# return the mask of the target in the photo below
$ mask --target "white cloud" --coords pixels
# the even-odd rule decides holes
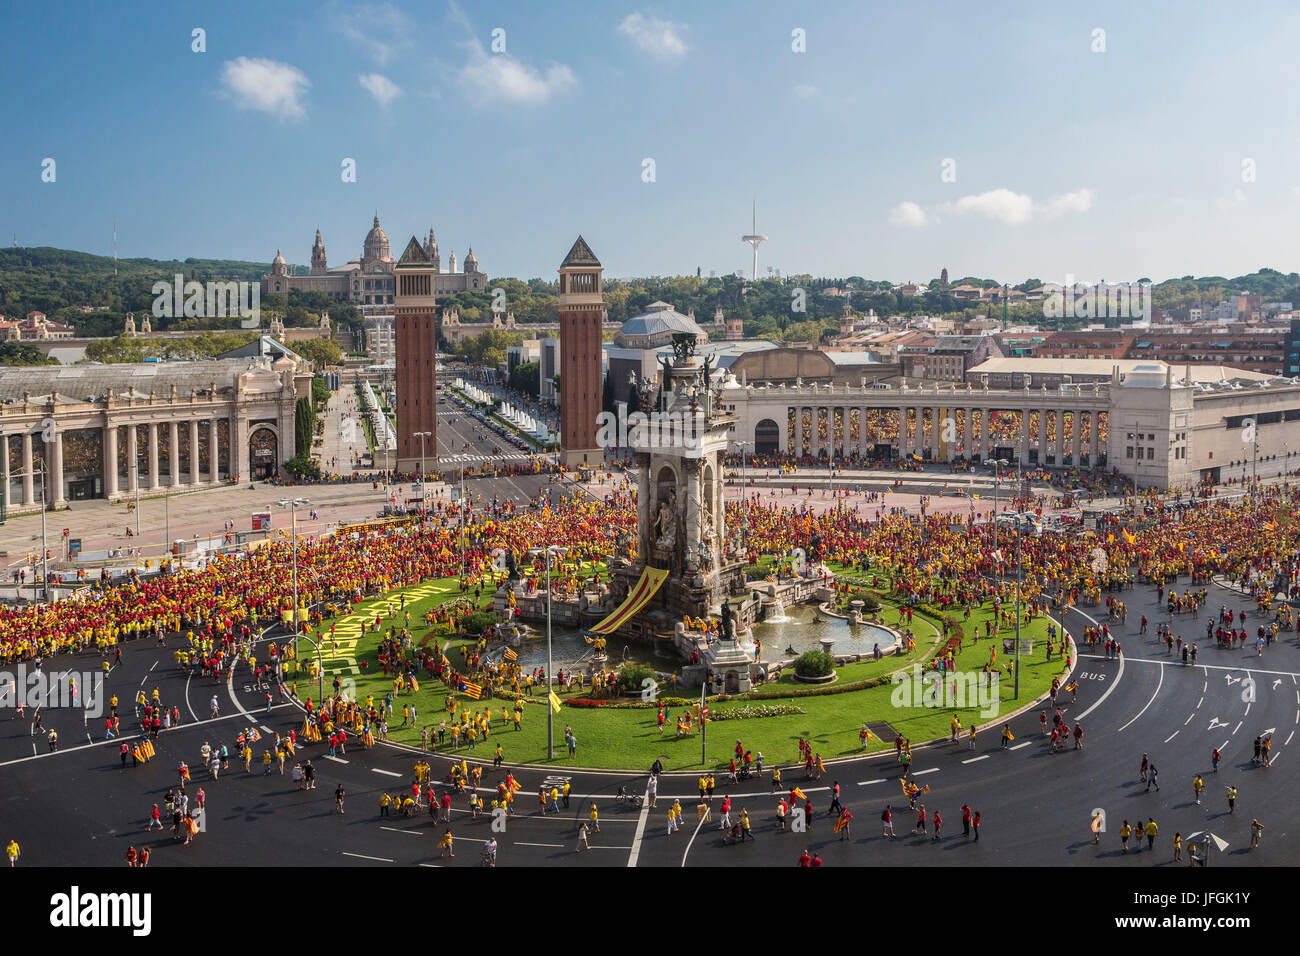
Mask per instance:
[[[1004,188],[1000,188],[978,194],[961,197],[952,205],[955,211],[961,213],[973,212],[1012,225],[1020,224],[1026,222],[1031,218],[1033,207],[1032,198],[1026,194],[1019,194]]]
[[[928,216],[919,204],[909,201],[904,201],[893,207],[890,211],[889,219],[892,224],[916,227],[925,225],[928,220]]]
[[[358,77],[361,86],[369,92],[381,106],[386,107],[396,98],[402,94],[402,89],[382,74],[375,73],[373,74],[363,74]]]
[[[382,67],[401,50],[410,46],[413,27],[411,20],[399,9],[388,2],[375,4],[365,4],[345,9],[337,3],[331,3],[329,10],[329,23],[331,28],[360,47]]]
[[[1092,189],[1085,188],[1047,199],[1042,205],[1041,210],[1036,206],[1035,212],[1046,218],[1054,218],[1068,212],[1087,212],[1093,206],[1094,194]]]
[[[689,51],[685,38],[688,28],[684,25],[635,12],[630,14],[618,25],[617,30],[631,40],[634,45],[642,51],[660,59],[669,60],[679,59]]]
[[[577,80],[572,70],[564,64],[552,63],[542,71],[528,65],[507,53],[489,53],[478,38],[468,17],[454,0],[449,5],[452,19],[465,29],[466,39],[460,45],[467,51],[467,61],[457,72],[457,80],[478,102],[501,101],[534,104],[544,102],[552,96],[576,86]]]
[[[980,193],[964,196],[952,203],[942,205],[940,209],[961,214],[972,213],[1010,225],[1022,225],[1031,221],[1049,221],[1069,213],[1081,213],[1089,211],[1094,203],[1095,194],[1092,189],[1084,188],[1036,201],[1029,194],[1015,192],[1004,187]]]
[[[1230,196],[1219,197],[1216,201],[1216,205],[1221,209],[1232,209],[1246,204],[1247,200],[1246,193],[1239,187],[1234,189]]]
[[[809,100],[820,97],[822,92],[817,86],[810,84],[799,84],[792,88],[793,94],[800,99]]]
[[[241,107],[275,114],[283,118],[305,118],[305,108],[302,100],[310,83],[302,72],[287,64],[267,59],[240,57],[223,63],[221,80],[225,93]]]

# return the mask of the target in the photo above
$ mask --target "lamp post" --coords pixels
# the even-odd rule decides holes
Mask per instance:
[[[307,640],[312,644],[317,656],[318,688],[317,708],[323,707],[323,659],[319,645],[315,640],[306,635],[301,635],[302,639]],[[296,643],[297,635],[295,635],[294,661],[296,669],[298,662],[298,657]]]
[[[427,473],[425,455],[425,439],[433,434],[427,430],[423,432],[415,432],[412,436],[420,438],[421,448],[421,477],[422,499],[422,509],[427,512],[428,508],[426,482],[426,477]]]
[[[9,487],[10,477],[8,470],[8,461],[9,453],[8,436],[0,429],[0,455],[4,456],[0,463],[0,476],[3,480],[3,486],[0,490],[0,527],[6,523],[10,489]]]
[[[741,447],[742,459],[742,485],[741,504],[742,508],[741,523],[741,543],[742,550],[745,554],[742,559],[747,555],[747,481],[746,458],[746,449],[753,446],[753,442],[742,440],[732,442]]]
[[[280,499],[278,503],[280,507],[289,509],[291,516],[291,537],[293,605],[291,613],[291,619],[295,641],[295,659],[297,659],[297,640],[299,635],[298,618],[298,609],[299,605],[296,556],[297,541],[296,526],[296,506],[310,504],[308,499],[299,497],[292,499]]]
[[[530,549],[530,555],[545,554],[547,590],[547,625],[546,629],[547,645],[547,666],[546,670],[547,692],[546,702],[548,759],[554,759],[553,731],[553,721],[554,709],[551,701],[553,673],[552,662],[552,595],[550,571],[552,554],[561,555],[567,553],[568,548],[552,545],[545,548]]]
[[[993,542],[995,552],[997,549],[997,535],[998,531],[997,522],[997,515],[998,493],[1000,481],[1000,473],[1001,469],[1010,463],[1004,459],[991,459],[985,461],[985,464],[992,466],[994,470],[995,482],[993,520],[994,530]]]

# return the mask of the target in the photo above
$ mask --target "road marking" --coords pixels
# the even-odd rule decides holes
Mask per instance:
[[[341,851],[342,855],[346,855],[351,857],[375,861],[381,862],[394,863],[392,859],[353,853],[345,851]]]
[[[1163,671],[1164,665],[1162,661],[1160,665],[1158,685],[1152,696],[1145,706],[1129,721],[1125,724],[1118,728],[1118,732],[1122,732],[1135,721],[1140,718],[1155,700],[1163,684]]]
[[[1239,722],[1232,732],[1232,735],[1235,735],[1242,725],[1243,721],[1239,721]]]
[[[348,760],[334,756],[329,755],[325,755],[324,758],[332,761],[344,764],[348,764],[350,762]]]
[[[1170,742],[1173,738],[1177,736],[1180,731],[1175,731],[1170,737],[1166,738],[1164,742],[1166,744]]]
[[[918,776],[929,774],[934,772],[938,772],[941,768],[937,767],[934,767],[919,771],[916,771],[911,774],[913,777]]]
[[[682,867],[685,867],[687,857],[696,838],[706,818],[702,816],[698,822],[696,828],[686,846],[682,859]]]
[[[268,734],[274,734],[273,729],[265,725],[260,725],[261,730]]]
[[[1285,676],[1294,678],[1297,672],[1254,669],[1255,673]],[[1121,655],[1120,661],[1128,660],[1135,663],[1153,663],[1162,664],[1167,662],[1159,660],[1129,657],[1125,655]],[[1234,671],[1241,670],[1241,667],[1231,667],[1223,665],[1197,665],[1207,667],[1211,669],[1227,671]],[[1105,659],[1103,655],[1080,655],[1081,659],[1086,657],[1099,660]]]
[[[962,761],[963,764],[969,764],[983,760],[988,758],[989,754],[985,754],[976,757],[967,759]]]
[[[649,781],[648,781],[635,833],[633,838],[634,842],[632,846],[627,865],[630,868],[635,867],[639,857],[640,848],[649,812]]]
[[[1012,751],[1018,750],[1031,745],[1033,741],[1027,741],[1007,748]]]
[[[596,845],[588,847],[593,850],[601,849],[618,850],[630,850],[634,848],[631,846],[617,846]]]
[[[1119,659],[1119,668],[1115,679],[1099,699],[1095,702],[1081,714],[1075,718],[1076,722],[1081,722],[1094,710],[1102,704],[1118,685],[1124,673],[1125,663],[1126,657],[1122,654]],[[1084,616],[1089,617],[1086,613]]]
[[[155,668],[156,668],[158,664],[158,660],[155,660],[150,668],[149,673],[152,673]]]
[[[397,832],[412,835],[419,836],[423,835],[418,831],[409,829],[388,827],[382,825],[379,829],[391,832]]]
[[[392,777],[398,777],[403,776],[399,773],[378,768],[371,768],[373,772]]]
[[[565,844],[541,843],[519,842],[511,844],[515,846],[525,846],[545,848],[563,848]]]
[[[1205,698],[1202,696],[1198,701],[1196,708],[1199,709],[1202,705]]]
[[[1184,724],[1185,727],[1190,722],[1195,716],[1195,710],[1187,719]]]
[[[1227,746],[1230,741],[1226,739],[1218,749],[1222,755],[1222,752]]]
[[[420,863],[419,866],[422,867],[437,868],[441,868],[441,864],[425,863]]]
[[[857,785],[861,786],[872,785],[884,782],[886,782],[886,778],[879,778],[860,782]]]
[[[1288,737],[1284,743],[1284,746],[1289,744],[1292,738],[1294,737],[1295,731],[1293,730],[1288,736]]]

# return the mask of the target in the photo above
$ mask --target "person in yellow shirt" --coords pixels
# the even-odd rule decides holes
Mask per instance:
[[[598,814],[597,805],[594,801],[591,803],[589,815],[591,832],[600,832],[598,820]]]
[[[20,848],[16,841],[12,840],[6,847],[6,855],[11,868],[15,866],[20,856]]]

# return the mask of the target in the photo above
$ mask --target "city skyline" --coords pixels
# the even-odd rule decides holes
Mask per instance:
[[[1164,3],[1137,12],[1105,2],[1079,14],[1024,8],[1020,19],[994,24],[949,3],[864,11],[845,6],[807,16],[766,5],[742,20],[681,5],[621,6],[593,14],[570,4],[539,11],[508,3],[485,12],[448,2],[423,13],[404,3],[330,4],[316,22],[240,3],[218,13],[156,6],[141,28],[91,6],[72,18],[29,8],[15,13],[0,49],[36,91],[11,111],[11,147],[0,160],[8,194],[0,229],[24,246],[52,246],[110,255],[115,221],[121,257],[268,259],[280,247],[292,263],[306,263],[315,228],[342,253],[377,210],[402,241],[436,223],[440,244],[461,256],[472,243],[497,276],[550,277],[573,234],[586,234],[613,276],[751,272],[752,251],[740,242],[745,205],[763,205],[764,264],[781,272],[925,282],[941,269],[1005,281],[1239,275],[1266,265],[1286,271],[1287,224],[1300,199],[1294,132],[1276,129],[1258,90],[1285,83],[1295,71],[1284,56],[1300,20],[1278,3],[1266,34],[1207,4],[1175,20]],[[1176,116],[1232,116],[1233,141]],[[234,28],[251,17],[265,27],[251,34]],[[106,81],[111,103],[85,94]],[[54,182],[42,181],[46,159],[54,160]]]

